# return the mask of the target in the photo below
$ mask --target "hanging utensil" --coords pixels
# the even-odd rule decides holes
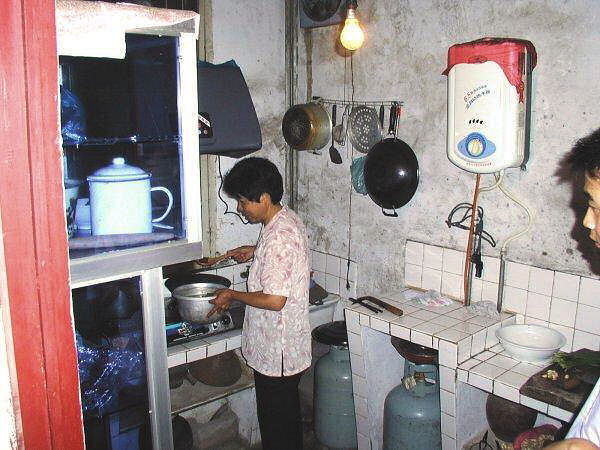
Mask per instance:
[[[282,128],[283,136],[287,144],[292,148],[296,150],[318,150],[325,147],[330,138],[332,129],[330,117],[325,109],[320,103],[314,102],[309,102],[311,103],[295,105],[288,109],[283,118],[282,123]]]
[[[364,175],[365,183],[369,197],[382,208],[383,215],[397,217],[396,209],[408,203],[416,191],[419,180],[419,170],[418,161],[411,147],[403,141],[397,138],[395,134],[397,119],[400,112],[398,103],[394,103],[390,111],[390,123],[388,133],[389,137],[374,145],[367,155],[364,167]],[[392,214],[386,213],[385,209],[395,210]]]
[[[362,105],[353,107],[348,120],[348,133],[350,141],[356,150],[362,153],[367,153],[371,147],[382,139],[382,133],[376,110],[371,107]]]
[[[336,125],[333,129],[332,133],[335,141],[342,146],[345,145],[347,132],[347,127],[348,117],[350,109],[350,105],[346,105],[342,117],[340,124]]]
[[[331,162],[335,164],[341,164],[342,160],[341,156],[339,152],[335,147],[334,142],[333,129],[336,124],[337,105],[333,103],[332,110],[332,122],[333,128],[332,127],[331,145],[329,149],[329,154]]]

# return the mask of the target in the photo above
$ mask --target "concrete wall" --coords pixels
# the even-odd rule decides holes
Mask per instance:
[[[263,145],[260,151],[252,155],[266,157],[275,163],[284,177],[285,187],[286,147],[281,132],[281,119],[286,110],[285,89],[285,12],[283,3],[263,2],[253,2],[250,8],[246,2],[230,0],[212,0],[212,43],[215,63],[220,63],[233,58],[241,68],[250,91],[261,127]],[[216,213],[214,223],[215,249],[220,253],[239,245],[255,244],[260,229],[258,225],[243,225],[238,218],[230,214],[224,215],[225,208],[221,200],[215,199]],[[223,176],[237,160],[221,156],[221,167]],[[236,202],[222,194],[229,205],[229,210],[235,211]],[[212,181],[213,190],[219,187],[219,178],[217,174]]]
[[[499,2],[492,0],[467,1],[417,0],[381,0],[374,2],[360,1],[358,12],[367,34],[366,43],[353,57],[355,100],[401,99],[405,104],[398,135],[413,148],[419,160],[421,175],[418,191],[410,203],[399,210],[399,218],[387,218],[368,197],[353,193],[351,221],[352,233],[351,257],[360,263],[359,292],[402,283],[403,251],[406,239],[465,250],[467,232],[454,228],[449,230],[443,221],[456,203],[472,200],[476,176],[456,168],[446,157],[446,77],[442,75],[449,46],[487,36],[513,37],[531,40],[538,51],[538,65],[534,72],[534,91],[531,159],[526,172],[510,168],[505,178],[506,186],[533,208],[536,214],[532,234],[512,242],[507,259],[531,265],[597,277],[599,258],[580,225],[585,200],[573,194],[572,182],[560,179],[561,161],[575,141],[600,125],[600,91],[597,79],[600,69],[600,58],[598,54],[600,3],[594,0],[530,0]],[[308,227],[312,248],[346,256],[349,224],[348,218],[351,150],[347,147],[341,151],[345,162],[337,167],[330,162],[325,148],[322,157],[303,151],[300,156],[299,210]],[[312,30],[302,61],[313,61],[299,87],[324,98],[343,98],[344,57],[335,51],[338,30],[334,26]],[[500,243],[527,223],[522,209],[495,190],[480,195],[480,204],[485,210],[486,228]],[[499,249],[484,244],[484,254],[498,257]],[[482,185],[492,184],[492,176],[483,176]],[[306,34],[301,36],[301,44],[306,42]],[[347,74],[347,93],[350,88]]]

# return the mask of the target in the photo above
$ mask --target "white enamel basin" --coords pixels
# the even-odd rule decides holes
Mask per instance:
[[[508,354],[518,360],[529,362],[545,362],[550,360],[553,354],[565,344],[566,340],[564,336],[558,331],[544,326],[527,324],[516,324],[500,328],[496,331],[496,335],[502,345]]]
[[[334,321],[333,320],[334,312],[338,301],[340,296],[334,295],[330,295],[323,300],[323,304],[319,305],[309,305],[309,319],[311,330],[320,325]]]

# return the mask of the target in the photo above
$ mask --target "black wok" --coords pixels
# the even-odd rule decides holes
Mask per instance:
[[[395,136],[397,112],[396,106],[393,105],[390,112],[390,123],[389,132],[392,136],[381,141],[374,145],[367,154],[364,166],[364,180],[368,195],[375,203],[381,207],[384,215],[397,217],[396,209],[401,207],[410,201],[416,191],[419,180],[419,172],[418,161],[410,146]],[[392,214],[386,213],[386,209],[395,210]]]

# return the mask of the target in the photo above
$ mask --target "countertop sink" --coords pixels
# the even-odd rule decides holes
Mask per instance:
[[[566,340],[562,333],[554,329],[538,325],[524,324],[516,324],[499,328],[496,332],[497,337],[508,354],[516,359],[527,362],[549,362],[555,352],[565,344]]]

